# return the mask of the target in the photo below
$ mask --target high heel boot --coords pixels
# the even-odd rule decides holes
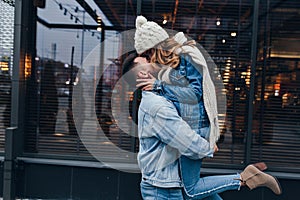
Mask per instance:
[[[259,170],[258,168],[253,165],[248,165],[240,175],[241,177],[242,184],[243,184],[249,187],[250,191],[251,190],[255,188],[264,186],[267,187],[272,190],[275,194],[279,195],[282,193],[280,185],[276,178]]]
[[[261,171],[263,171],[267,169],[267,165],[263,162],[260,162],[252,164],[253,165]]]

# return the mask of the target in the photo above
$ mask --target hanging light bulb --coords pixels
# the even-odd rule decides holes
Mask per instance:
[[[100,16],[97,16],[97,31],[101,32],[102,30],[102,20]]]

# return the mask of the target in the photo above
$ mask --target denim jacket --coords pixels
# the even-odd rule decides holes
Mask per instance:
[[[161,95],[166,97],[169,100],[173,102],[178,112],[183,119],[189,124],[191,128],[208,141],[209,137],[209,120],[205,109],[203,100],[202,75],[196,68],[189,55],[182,54],[180,58],[180,63],[178,67],[169,71],[170,72],[165,72],[168,77],[167,80],[171,84],[167,84],[164,80],[157,80],[154,86],[155,90]],[[194,160],[190,159],[184,155],[179,158],[180,166],[180,171],[182,183],[186,195],[191,196],[190,192],[193,191],[193,187],[197,182],[200,175],[200,171],[201,167],[202,159]],[[161,74],[160,73],[160,77],[166,77]]]
[[[179,156],[182,155],[192,159],[199,159],[205,157],[212,157],[213,153],[207,140],[195,133],[185,121],[179,116],[174,104],[170,101],[154,92],[143,91],[138,114],[138,126],[139,144],[138,163],[142,173],[142,179],[152,185],[159,187],[169,188],[172,187],[182,187],[182,185],[179,173]]]
[[[178,112],[183,119],[190,125],[192,129],[197,130],[209,126],[209,120],[205,109],[203,100],[202,77],[201,73],[195,68],[190,56],[186,54],[182,54],[180,57],[180,63],[178,67],[169,71],[169,79],[171,83],[169,84],[162,80],[156,80],[154,86],[154,90],[158,92],[161,95],[165,97],[169,100],[173,102]]]

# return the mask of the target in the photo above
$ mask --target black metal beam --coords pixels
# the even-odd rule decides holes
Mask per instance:
[[[123,28],[124,30],[124,26],[123,23],[120,18],[120,12],[119,14],[116,10],[116,6],[117,7],[123,6],[124,1],[120,1],[116,4],[118,5],[114,5],[110,4],[115,2],[111,2],[111,0],[94,0],[95,3],[108,19],[111,23],[112,21],[113,26],[117,28],[115,29],[119,29],[118,30]],[[126,7],[125,4],[124,7]]]
[[[85,9],[84,10],[95,20],[96,23],[97,21],[98,15],[96,13],[89,5],[88,3],[87,3],[83,0],[76,0],[81,7]],[[104,27],[105,25],[103,21],[102,22],[102,26]]]

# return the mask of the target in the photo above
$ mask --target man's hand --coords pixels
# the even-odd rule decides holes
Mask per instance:
[[[136,87],[138,88],[142,88],[142,90],[146,90],[148,91],[153,90],[153,86],[155,81],[156,81],[156,79],[152,74],[148,73],[148,78],[144,79],[146,78],[137,78],[137,83]]]

